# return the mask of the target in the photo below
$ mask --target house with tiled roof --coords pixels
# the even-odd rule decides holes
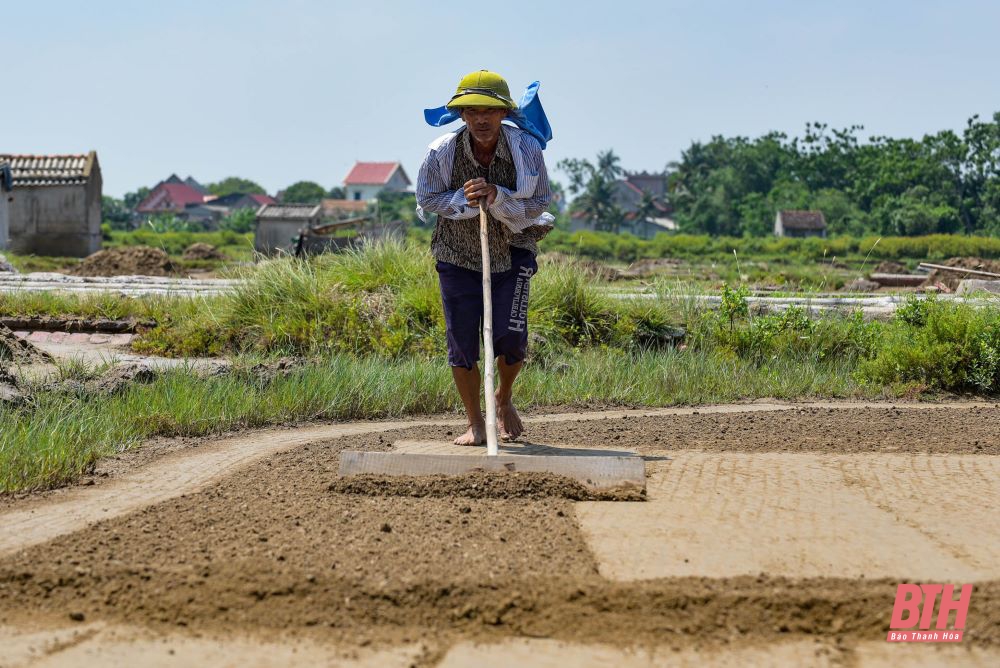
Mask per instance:
[[[824,214],[817,210],[779,210],[776,215],[774,230],[775,236],[798,237],[809,237],[813,236],[826,238],[827,226]]]
[[[102,177],[96,151],[83,154],[55,155],[30,155],[0,154],[0,163],[7,163],[10,171],[10,192],[6,194],[9,249],[17,253],[42,255],[82,257],[101,249],[101,231]]]
[[[182,183],[187,185],[207,196],[211,194],[208,189],[190,175],[185,179],[181,179],[175,172],[162,182],[160,183]]]
[[[352,168],[345,178],[343,183],[347,199],[359,201],[375,200],[380,192],[387,191],[404,192],[408,191],[412,184],[401,164],[397,162],[364,162],[358,161]]]
[[[171,214],[182,218],[187,206],[199,206],[205,203],[207,196],[198,190],[184,182],[170,180],[161,182],[150,191],[149,195],[136,206],[136,212],[143,215]]]

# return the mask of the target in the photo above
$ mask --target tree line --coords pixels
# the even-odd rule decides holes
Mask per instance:
[[[762,236],[772,232],[775,212],[781,209],[820,209],[826,216],[829,234],[872,234],[910,236],[943,233],[1000,235],[1000,111],[987,122],[974,115],[961,133],[945,130],[916,139],[876,136],[862,142],[860,125],[836,131],[821,123],[809,123],[803,136],[792,138],[774,131],[757,138],[716,136],[706,143],[695,142],[682,153],[681,161],[668,166],[669,200],[679,227],[684,232],[737,236]]]

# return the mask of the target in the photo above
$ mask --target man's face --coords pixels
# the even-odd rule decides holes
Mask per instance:
[[[508,109],[493,107],[469,107],[461,109],[461,117],[468,127],[472,138],[479,144],[493,144],[498,138],[502,122],[508,113]]]

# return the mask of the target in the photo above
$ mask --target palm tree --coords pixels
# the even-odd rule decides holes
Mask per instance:
[[[615,181],[608,180],[598,173],[588,182],[586,189],[574,202],[575,209],[583,212],[595,222],[596,229],[618,233],[623,221],[623,213],[614,200],[615,188]]]
[[[580,193],[572,203],[572,209],[585,215],[594,222],[596,229],[618,233],[623,221],[623,215],[615,200],[616,181],[622,173],[618,158],[611,149],[598,153],[596,166],[587,160],[567,159],[560,162],[557,166],[570,176],[569,190],[574,194]]]
[[[597,160],[597,172],[605,179],[609,181],[613,181],[617,179],[622,175],[623,171],[619,164],[620,159],[610,148],[609,150],[598,153]]]

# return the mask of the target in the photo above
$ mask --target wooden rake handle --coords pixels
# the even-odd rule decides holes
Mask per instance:
[[[486,424],[487,456],[498,456],[496,400],[494,386],[494,360],[492,314],[491,272],[488,233],[488,220],[485,198],[479,200],[480,218],[480,233],[482,260],[483,306],[484,388],[486,414],[485,418]]]

